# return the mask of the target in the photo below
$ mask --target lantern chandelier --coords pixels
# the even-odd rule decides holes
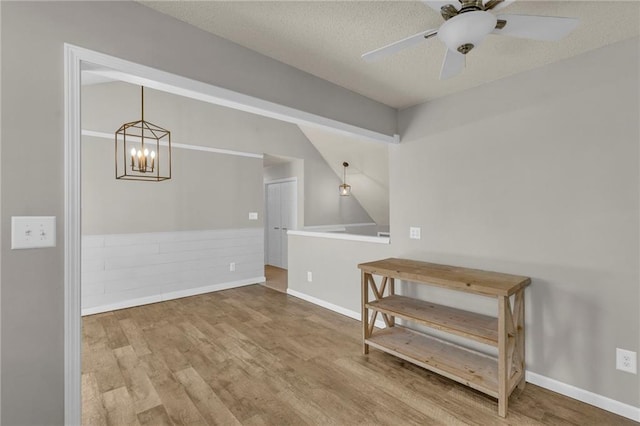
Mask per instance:
[[[349,166],[349,163],[345,162],[343,162],[343,182],[339,187],[339,192],[340,196],[349,196],[351,192],[351,186],[346,183],[346,171]]]
[[[141,87],[141,120],[125,123],[115,132],[115,155],[116,179],[151,181],[161,181],[171,179],[171,136],[170,131],[144,120],[144,87]]]

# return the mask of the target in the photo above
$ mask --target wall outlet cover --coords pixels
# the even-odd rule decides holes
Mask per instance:
[[[419,227],[410,227],[409,238],[411,239],[415,239],[420,240],[421,238],[421,228]]]
[[[616,348],[616,369],[634,374],[637,374],[637,353],[632,351]]]
[[[256,212],[250,212],[249,215],[249,220],[258,220],[258,213]]]
[[[312,282],[313,280],[312,272],[310,271],[308,271],[307,274],[307,280],[308,282]]]

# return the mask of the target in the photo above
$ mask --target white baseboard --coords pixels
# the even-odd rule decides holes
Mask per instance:
[[[552,391],[616,414],[630,419],[635,421],[640,422],[640,407],[635,407],[612,399],[541,375],[530,371],[526,371],[526,381],[533,384]],[[360,321],[362,316],[359,313],[291,289],[287,289],[287,294],[301,299],[346,316],[354,319]],[[383,329],[385,325],[383,321],[376,321],[376,326]]]
[[[155,295],[126,300],[114,303],[87,308],[83,308],[81,315],[83,316],[106,312],[154,303],[202,294],[211,292],[215,292],[233,288],[256,284],[265,282],[265,276],[247,279],[201,287],[176,291]]]
[[[630,419],[635,421],[640,422],[640,407],[635,407],[612,399],[556,380],[530,371],[526,371],[526,381],[533,384],[558,393],[577,400]]]
[[[291,289],[287,289],[287,294],[301,299],[322,307],[356,320],[361,321],[361,314],[358,312],[344,308],[342,307],[308,295]],[[381,320],[376,320],[376,328],[386,328],[385,322]]]

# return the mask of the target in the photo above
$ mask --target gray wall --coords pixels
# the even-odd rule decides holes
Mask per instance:
[[[2,294],[1,317],[2,423],[8,425],[63,424],[63,299],[64,253],[63,241],[64,187],[63,135],[63,43],[67,42],[198,80],[207,82],[269,100],[387,133],[395,132],[395,111],[387,107],[322,80],[131,2],[3,2],[1,6],[2,58],[2,115],[1,204],[2,230],[1,278]],[[10,219],[11,215],[54,215],[58,217],[58,246],[53,249],[10,251]]]
[[[82,146],[82,235],[136,233],[262,227],[263,205],[262,159],[226,155],[183,149],[173,149],[172,179],[164,182],[147,182],[118,180],[114,179],[113,154],[113,141],[84,136]],[[248,220],[248,212],[258,212],[259,221]]]
[[[371,218],[354,197],[338,197],[337,190],[340,180],[315,148],[296,125],[291,124],[150,89],[145,89],[145,119],[172,131],[172,142],[178,143],[233,150],[259,154],[266,153],[303,159],[305,179],[298,184],[304,191],[304,224],[316,225],[342,223],[370,222]],[[139,119],[140,90],[138,86],[117,82],[83,87],[83,129],[108,133],[112,133],[124,122]],[[261,161],[239,160],[224,155],[219,161],[229,161],[222,169],[231,170],[230,166],[243,164],[250,168],[244,173],[242,166],[229,176],[244,182],[252,181],[262,185]],[[186,171],[188,160],[183,165],[175,164],[175,183],[184,178],[198,187],[197,181],[200,174],[205,181],[210,176],[221,176],[214,170]],[[252,187],[250,194],[255,196],[253,205],[259,205],[261,209],[252,211],[262,211],[263,194]],[[234,195],[232,191],[225,192],[220,188],[220,202],[233,199]],[[210,158],[213,154],[195,152],[190,154]],[[246,226],[242,217],[234,227]],[[248,201],[247,194],[237,193],[238,197]],[[213,193],[209,203],[218,203]],[[105,180],[105,184],[114,186],[118,183]],[[177,161],[187,154],[178,153]],[[104,142],[110,147],[105,149],[113,149],[112,143]],[[200,204],[208,204],[204,199]],[[172,191],[170,184],[167,191]]]
[[[639,407],[639,377],[615,370],[615,348],[619,347],[638,351],[639,347],[639,139],[639,39],[634,39],[400,112],[402,144],[390,148],[392,246],[397,256],[532,276],[533,281],[526,294],[527,348],[528,370]],[[422,240],[408,240],[408,227],[421,226]],[[454,304],[460,299],[440,291],[435,297]],[[489,306],[482,304],[476,309],[487,310]]]
[[[289,251],[288,288],[347,309],[359,313],[361,305],[360,270],[356,267],[359,263],[391,257],[391,246],[387,244],[342,240],[319,237],[312,237],[289,235],[288,239]],[[313,282],[307,282],[307,271],[312,272]]]
[[[402,144],[390,147],[391,245],[385,248],[372,244],[297,236],[289,238],[290,256],[289,288],[359,312],[359,279],[356,263],[392,256],[531,276],[532,283],[525,293],[527,370],[636,407],[640,406],[638,376],[615,370],[615,347],[640,350],[639,203],[639,52],[640,42],[637,38],[399,112]],[[495,300],[402,282],[398,289],[401,293],[492,315],[498,310]],[[421,226],[422,240],[409,240],[409,226]],[[306,283],[306,271],[314,271],[314,283]]]

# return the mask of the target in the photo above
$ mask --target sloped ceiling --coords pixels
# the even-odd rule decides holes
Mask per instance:
[[[340,136],[316,129],[300,126],[301,130],[318,151],[342,181],[343,175],[342,163],[346,161],[349,165],[347,172],[347,183],[352,186],[352,194],[376,223],[380,226],[389,226],[389,194],[388,145],[382,143],[378,144]]]

